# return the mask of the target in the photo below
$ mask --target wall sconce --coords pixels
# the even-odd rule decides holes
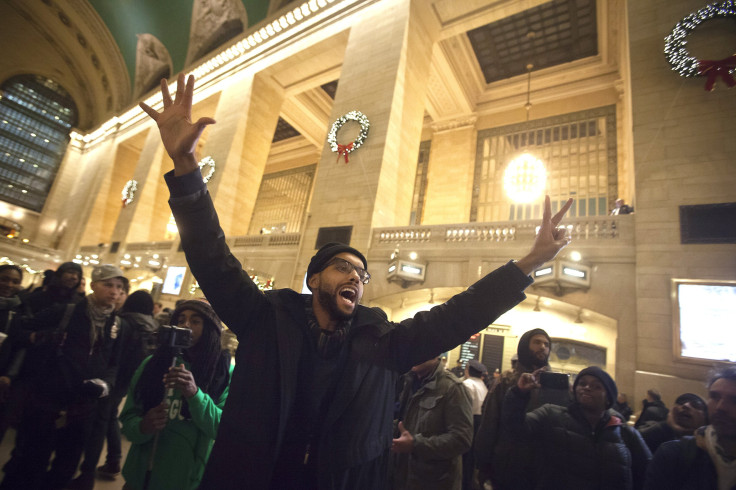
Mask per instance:
[[[406,260],[402,259],[398,247],[391,255],[391,260],[388,265],[387,274],[387,280],[390,282],[396,282],[400,284],[402,288],[407,288],[411,285],[424,282],[427,266],[427,262],[418,261],[416,253],[413,251],[410,255],[414,260]]]
[[[586,291],[590,288],[591,274],[591,267],[582,264],[558,259],[539,268],[532,272],[532,276],[535,281],[532,287],[537,288],[545,288],[550,289],[558,296],[562,296],[568,293],[579,290]]]

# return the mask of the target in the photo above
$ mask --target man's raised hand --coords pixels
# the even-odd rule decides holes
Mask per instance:
[[[162,112],[158,112],[143,102],[138,103],[140,107],[157,123],[165,149],[174,162],[175,175],[182,175],[196,170],[198,167],[194,152],[198,140],[207,125],[214,124],[215,120],[209,117],[203,117],[192,124],[191,113],[194,85],[194,78],[191,74],[185,84],[185,74],[180,73],[177,80],[177,91],[174,99],[172,100],[166,79],[161,80],[161,89],[164,107]]]
[[[528,255],[516,262],[516,265],[527,275],[531,274],[534,270],[555,257],[570,241],[567,236],[564,228],[558,228],[559,224],[566,213],[572,205],[573,199],[571,198],[563,205],[559,212],[552,216],[550,198],[546,195],[542,222],[531,250]]]

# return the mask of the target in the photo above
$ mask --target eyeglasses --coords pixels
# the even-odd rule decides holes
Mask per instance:
[[[364,284],[368,284],[371,276],[366,270],[360,267],[356,266],[349,262],[343,259],[338,257],[334,257],[330,262],[328,262],[327,266],[334,264],[336,269],[340,272],[344,274],[350,274],[353,270],[356,271],[360,281]]]

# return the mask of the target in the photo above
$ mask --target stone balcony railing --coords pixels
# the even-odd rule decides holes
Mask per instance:
[[[417,244],[424,243],[447,244],[465,242],[502,242],[532,240],[536,234],[539,220],[517,221],[424,226],[379,228],[373,229],[372,246],[407,243]],[[626,216],[606,216],[608,217],[570,218],[563,221],[571,238],[576,241],[601,240],[615,240],[622,245],[633,244],[633,220]]]
[[[420,226],[375,228],[372,233],[372,240],[370,249],[383,250],[403,244],[432,248],[440,248],[457,246],[461,248],[473,247],[474,242],[478,244],[495,242],[500,244],[507,243],[517,245],[523,242],[532,242],[540,220],[517,221]],[[563,221],[573,241],[594,246],[606,243],[606,247],[613,245],[625,247],[634,245],[634,223],[633,216],[608,216],[604,217],[568,218]],[[297,247],[302,236],[298,233],[236,236],[228,238],[228,244],[234,249],[248,248]],[[179,241],[132,242],[122,246],[120,252],[135,255],[145,255],[155,253],[166,255],[176,253],[175,247]],[[79,249],[79,253],[84,254],[108,252],[108,247],[86,246]]]

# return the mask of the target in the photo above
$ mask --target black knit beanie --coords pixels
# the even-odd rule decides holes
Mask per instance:
[[[342,243],[332,242],[321,247],[312,258],[307,269],[307,285],[311,276],[324,270],[331,259],[338,254],[345,252],[355,255],[362,261],[364,269],[367,269],[367,261],[363,254],[356,249]]]
[[[143,290],[139,290],[130,294],[124,303],[122,309],[123,312],[137,313],[149,315],[152,315],[153,311],[153,300],[149,292]]]
[[[607,398],[607,408],[610,408],[617,399],[618,392],[616,384],[609,374],[599,367],[595,366],[590,366],[580,371],[577,376],[573,385],[573,393],[575,393],[576,387],[582,376],[587,375],[593,376],[600,380],[606,390]]]

